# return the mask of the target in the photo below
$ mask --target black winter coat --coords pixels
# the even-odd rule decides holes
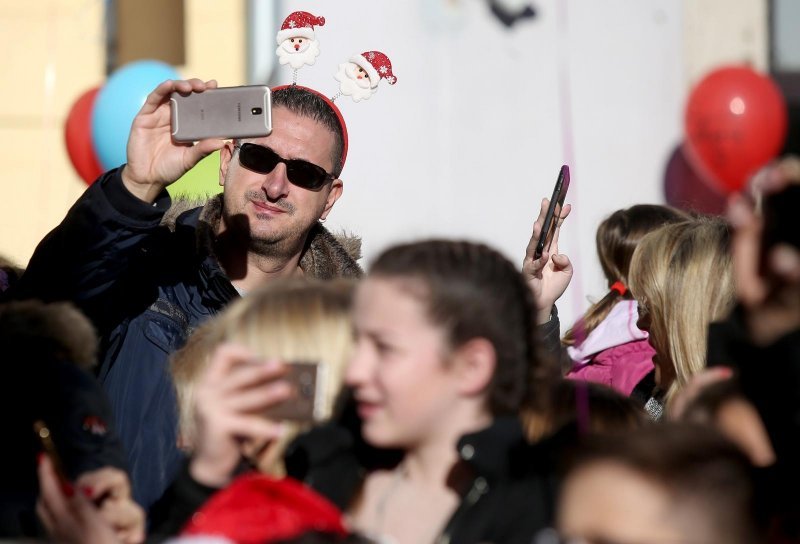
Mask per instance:
[[[775,465],[757,471],[757,503],[759,514],[772,521],[772,530],[781,535],[782,541],[776,537],[775,541],[800,542],[800,497],[796,491],[800,486],[800,379],[800,329],[795,329],[768,345],[760,346],[751,341],[745,320],[744,308],[738,307],[726,321],[710,324],[707,359],[709,366],[724,365],[735,369],[741,391],[757,410],[764,424],[777,459]]]

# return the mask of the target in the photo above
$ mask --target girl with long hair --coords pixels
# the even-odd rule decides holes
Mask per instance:
[[[657,353],[654,357],[656,390],[651,400],[651,415],[658,416],[661,407],[695,375],[706,367],[708,325],[727,316],[734,306],[735,298],[730,243],[730,227],[720,218],[699,218],[689,222],[670,225],[644,236],[634,253],[630,270],[630,287],[639,304],[638,327],[649,332],[649,340]]]
[[[483,245],[464,242],[430,241],[394,247],[380,256],[357,291],[354,304],[355,350],[346,375],[361,422],[361,437],[370,448],[396,451],[395,462],[377,466],[369,455],[361,457],[367,470],[346,508],[355,527],[375,537],[401,543],[446,542],[525,542],[549,520],[551,503],[545,478],[536,470],[536,455],[525,440],[518,415],[524,404],[540,402],[556,372],[538,356],[533,295],[519,271],[499,253]]]
[[[628,287],[630,263],[635,249],[645,235],[665,225],[691,220],[689,215],[677,209],[659,205],[642,204],[615,211],[599,225],[596,236],[597,253],[609,290],[605,296],[591,306],[584,315],[562,338],[573,365],[567,374],[568,378],[596,382],[613,388],[629,397],[634,390],[653,370],[652,358],[655,352],[648,342],[648,333],[637,328],[638,311],[637,304]]]

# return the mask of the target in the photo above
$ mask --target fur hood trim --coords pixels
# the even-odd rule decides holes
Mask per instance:
[[[352,234],[343,232],[334,235],[318,222],[310,231],[300,263],[301,268],[307,276],[319,279],[331,279],[339,277],[356,278],[363,276],[363,271],[357,262],[361,257],[361,238]],[[214,255],[213,243],[222,212],[223,201],[221,194],[210,197],[206,201],[188,198],[176,198],[162,220],[163,225],[174,231],[181,215],[202,206],[199,216],[196,232],[198,248],[202,253]]]

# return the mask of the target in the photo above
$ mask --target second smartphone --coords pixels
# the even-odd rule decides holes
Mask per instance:
[[[560,169],[549,205],[535,250],[534,258],[539,260],[546,246],[549,249],[551,243],[556,229],[570,183],[570,174],[568,165],[562,165]]]

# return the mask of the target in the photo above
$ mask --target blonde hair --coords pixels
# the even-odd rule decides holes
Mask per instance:
[[[323,398],[328,418],[333,414],[334,406],[343,382],[345,369],[352,345],[352,329],[350,315],[353,283],[344,279],[324,282],[294,279],[275,281],[235,302],[221,314],[195,331],[184,348],[175,353],[171,361],[171,370],[178,398],[181,442],[192,445],[197,427],[194,417],[194,387],[207,365],[211,353],[220,343],[233,342],[249,348],[258,357],[286,362],[318,362],[325,365],[326,375]],[[290,439],[303,429],[298,425],[289,425],[290,430],[282,443],[272,450],[273,466],[259,468],[277,475],[282,474],[283,468],[276,450],[281,452]]]
[[[192,449],[196,433],[196,423],[194,415],[194,386],[207,366],[212,351],[216,344],[211,341],[214,337],[216,322],[224,318],[224,314],[205,323],[194,331],[188,339],[184,347],[172,354],[170,358],[170,370],[177,398],[179,418],[179,446],[183,449]]]
[[[666,370],[668,380],[667,401],[683,387],[694,374],[706,367],[707,327],[713,321],[721,319],[731,311],[734,304],[734,290],[730,244],[729,226],[721,219],[704,217],[688,222],[666,226],[645,236],[636,248],[631,264],[629,279],[631,291],[639,302],[640,314],[648,313],[650,317],[650,341],[657,353],[656,359],[662,372],[662,381]]]

